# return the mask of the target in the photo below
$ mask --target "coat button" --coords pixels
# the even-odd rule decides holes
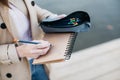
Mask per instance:
[[[31,1],[31,5],[34,6],[35,6],[35,2],[33,1]]]
[[[8,78],[12,78],[12,74],[11,73],[7,73],[6,76]]]
[[[2,29],[6,29],[7,28],[5,23],[2,23],[0,26]]]

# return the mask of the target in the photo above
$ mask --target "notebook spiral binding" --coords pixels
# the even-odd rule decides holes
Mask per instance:
[[[76,38],[78,33],[77,32],[75,33],[71,33],[71,35],[67,44],[67,47],[65,51],[65,60],[69,60],[71,56],[74,45]]]

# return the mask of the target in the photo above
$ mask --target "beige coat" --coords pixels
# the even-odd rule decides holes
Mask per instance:
[[[16,27],[9,14],[8,9],[5,5],[4,7],[0,2],[0,80],[31,80],[31,79],[29,64],[26,58],[20,59],[18,57],[17,52],[15,46],[15,44],[13,42],[14,38],[19,39],[18,33],[16,29]],[[31,29],[32,33],[32,39],[40,39],[42,38],[44,33],[42,31],[38,26],[38,22],[39,22],[44,18],[51,15],[54,15],[46,10],[40,8],[33,2],[35,1],[27,0],[11,0],[9,1],[13,4],[27,16],[30,20]],[[22,26],[22,25],[23,24],[19,25]]]

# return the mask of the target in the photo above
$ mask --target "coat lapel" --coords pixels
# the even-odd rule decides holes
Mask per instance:
[[[14,39],[18,39],[19,38],[18,35],[17,31],[14,24],[13,24],[9,22],[13,20],[10,20],[9,9],[8,7],[4,6],[2,9],[2,11],[0,11],[1,15],[2,18],[7,27],[8,30],[10,34],[13,38]]]
[[[42,39],[44,36],[44,32],[43,32],[41,28],[40,30],[40,26],[38,29],[39,24],[38,23],[37,17],[37,13],[34,7],[36,6],[31,6],[31,4],[29,0],[24,0],[25,3],[29,12],[30,18],[31,27],[32,33],[32,39],[37,39],[35,40]]]
[[[37,18],[37,14],[35,8],[34,7],[36,6],[31,6],[31,2],[30,1],[32,0],[10,0],[10,4],[11,3],[24,13],[26,16],[27,14],[27,16],[30,20],[30,24],[32,35],[32,39],[41,39],[43,36],[44,35],[42,29],[39,29],[38,26],[37,22],[38,24]],[[26,7],[26,8],[25,9],[25,7]],[[28,11],[27,12],[27,10],[28,10]]]
[[[40,30],[38,27],[37,14],[33,7],[34,7],[36,6],[31,6],[31,5],[30,1],[26,0],[22,0],[24,1],[27,8],[26,10],[29,10],[26,12],[27,16],[29,12],[30,24],[32,35],[32,39],[39,39],[43,38],[44,34],[44,33],[41,28]],[[2,15],[3,20],[7,26],[7,28],[10,33],[13,37],[13,38],[18,39],[19,39],[18,33],[14,23],[11,18],[8,11],[9,8],[8,8],[4,6],[4,8],[0,11],[1,13],[1,17]],[[25,9],[22,5],[21,6],[21,8],[20,7],[19,5],[18,7],[16,2],[15,4],[15,1],[20,1],[18,0],[10,0],[10,3],[14,4],[19,10],[20,8],[21,9],[24,8]],[[24,13],[24,10],[23,11]]]
[[[26,6],[27,5],[25,5],[23,0],[9,0],[9,2],[22,12],[28,17],[28,12]]]

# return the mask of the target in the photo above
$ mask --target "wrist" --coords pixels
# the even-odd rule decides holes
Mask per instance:
[[[16,49],[18,57],[20,58],[24,57],[21,55],[21,51],[20,46],[17,46]]]

